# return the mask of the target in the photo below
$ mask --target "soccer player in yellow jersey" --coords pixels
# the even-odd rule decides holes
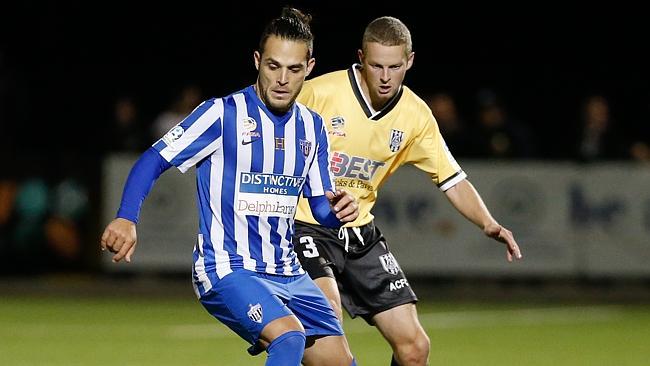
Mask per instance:
[[[429,174],[432,180],[462,215],[482,229],[485,235],[505,244],[508,261],[523,258],[511,232],[492,217],[479,195],[449,151],[428,106],[402,83],[414,60],[410,32],[400,20],[392,17],[381,17],[371,22],[365,30],[359,55],[360,62],[349,69],[326,74],[305,83],[298,100],[322,115],[327,122],[332,155],[330,167],[338,186],[354,194],[360,206],[358,219],[340,229],[331,229],[319,225],[311,215],[308,202],[302,199],[297,212],[294,241],[296,251],[302,264],[326,295],[341,319],[341,304],[352,317],[360,316],[377,327],[393,349],[392,365],[424,365],[428,363],[429,339],[419,322],[415,304],[417,299],[379,229],[374,225],[371,210],[377,198],[377,192],[387,178],[402,164],[412,164]]]

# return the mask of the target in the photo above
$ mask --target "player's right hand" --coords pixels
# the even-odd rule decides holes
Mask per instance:
[[[116,218],[110,223],[106,227],[101,237],[101,246],[102,250],[108,250],[113,253],[117,253],[112,258],[112,262],[118,262],[124,258],[127,262],[131,262],[131,257],[135,250],[137,239],[136,224],[130,221],[122,218]]]

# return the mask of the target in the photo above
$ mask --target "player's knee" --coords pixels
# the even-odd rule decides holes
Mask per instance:
[[[336,349],[332,349],[331,352],[327,352],[326,360],[323,360],[315,365],[319,366],[354,366],[355,364],[353,356],[347,345],[346,341],[343,337],[339,337],[340,341],[337,345]]]
[[[400,360],[403,365],[426,365],[428,359],[430,348],[430,342],[429,338],[423,330],[422,330],[415,333],[413,337],[409,337],[406,341],[401,342],[397,344],[396,350]]]
[[[267,348],[268,356],[265,366],[299,365],[302,359],[305,347],[305,342],[306,338],[304,333],[299,331],[289,331],[274,339]]]
[[[350,351],[346,339],[342,336],[330,336],[316,339],[312,338],[310,343],[308,339],[308,347],[303,360],[303,365],[308,366],[356,366],[353,356]]]
[[[430,350],[430,340],[426,333],[421,332],[414,342],[414,348],[419,356],[419,358],[425,361],[425,364],[428,358]]]
[[[331,360],[331,365],[344,366],[356,366],[356,363],[352,355],[348,354],[343,354],[335,356]]]

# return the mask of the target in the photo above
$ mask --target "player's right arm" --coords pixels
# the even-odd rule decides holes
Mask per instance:
[[[108,250],[115,254],[112,259],[114,263],[124,259],[129,263],[137,242],[136,225],[139,219],[141,205],[153,186],[158,177],[172,166],[153,148],[148,148],[141,156],[131,169],[124,188],[121,203],[116,217],[105,229],[101,237],[101,250]]]
[[[118,262],[124,257],[127,263],[131,261],[131,257],[135,249],[135,245],[137,241],[136,223],[119,217],[109,223],[102,234],[101,241],[102,250],[108,249],[112,252],[117,252],[113,257],[113,262]]]
[[[137,242],[136,225],[138,221],[141,205],[159,176],[172,166],[176,166],[181,172],[186,172],[189,168],[209,155],[217,149],[222,135],[221,130],[221,119],[223,115],[223,104],[221,100],[213,98],[204,102],[196,108],[185,118],[143,154],[132,168],[124,188],[121,204],[116,218],[106,228],[101,238],[101,248],[116,254],[112,258],[115,263],[123,259],[130,263]]]

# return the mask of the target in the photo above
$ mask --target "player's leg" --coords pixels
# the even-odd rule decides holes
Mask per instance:
[[[336,267],[343,267],[344,263],[344,249],[338,237],[338,229],[332,229],[300,222],[296,222],[293,242],[295,250],[303,268],[314,281],[324,294],[329,301],[338,319],[342,322],[343,317],[342,312],[341,300],[335,276]]]
[[[411,303],[401,305],[377,314],[371,318],[381,333],[391,346],[393,350],[394,365],[405,366],[413,366],[428,365],[428,359],[430,343],[429,339],[419,321],[415,304]]]
[[[287,305],[300,321],[304,328],[308,339],[302,362],[307,366],[349,366],[353,364],[353,358],[346,339],[343,334],[341,325],[328,301],[322,292],[308,275],[294,279],[289,285],[292,296]]]
[[[376,325],[395,353],[394,358],[400,366],[413,365],[427,365],[429,341],[417,318],[417,314],[414,303],[418,300],[397,261],[389,249],[385,239],[378,228],[371,223],[361,228],[362,241],[350,240],[350,248],[344,270],[338,278],[342,304],[353,317],[360,316],[371,325]]]
[[[305,347],[306,338],[303,327],[295,316],[292,315],[274,320],[265,326],[260,335],[260,340],[266,349],[268,354],[265,366],[275,366],[300,365],[303,358]]]
[[[300,365],[305,345],[305,331],[301,323],[281,299],[288,299],[289,295],[281,286],[259,276],[265,276],[244,270],[240,270],[227,275],[216,284],[214,288],[209,291],[200,298],[202,304],[210,314],[234,331],[241,337],[257,347],[257,351],[267,350],[269,354],[266,365]]]
[[[343,316],[341,303],[341,299],[336,280],[332,277],[322,277],[314,279],[314,281],[324,294],[327,300],[328,300],[341,324],[343,323]]]
[[[296,222],[293,242],[295,251],[304,269],[313,280],[329,303],[330,307],[334,312],[336,318],[327,320],[323,323],[335,323],[342,324],[342,311],[341,300],[334,272],[344,265],[344,244],[339,237],[339,230],[319,226]],[[345,366],[356,365],[349,348],[346,338],[342,335],[316,336],[308,337],[307,346],[303,359],[303,364],[307,366],[333,365],[340,365]],[[309,328],[305,331],[309,334]]]
[[[349,346],[345,337],[343,336],[328,336],[324,337],[309,337],[303,358],[303,365],[308,366],[319,366],[323,365],[332,366],[351,366],[356,364],[349,349]]]

